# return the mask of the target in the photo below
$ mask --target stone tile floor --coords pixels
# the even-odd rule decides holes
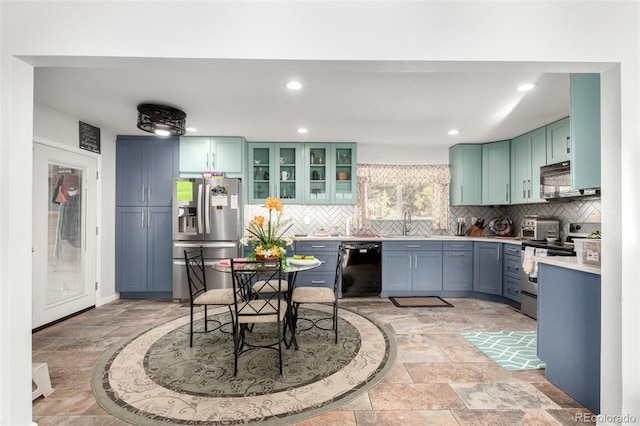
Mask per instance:
[[[361,312],[387,325],[393,330],[398,346],[397,358],[393,368],[383,381],[357,399],[331,412],[300,422],[298,426],[321,425],[579,425],[589,424],[580,420],[590,412],[545,379],[544,370],[505,371],[458,334],[462,331],[536,330],[536,322],[506,305],[470,298],[451,298],[452,308],[397,308],[385,298],[352,298],[341,300],[342,306]],[[126,423],[108,414],[95,401],[90,382],[93,368],[105,350],[125,337],[144,330],[161,320],[188,314],[188,305],[160,300],[119,300],[73,317],[33,334],[33,361],[48,363],[54,393],[46,398],[40,397],[33,402],[33,418],[40,426],[57,425],[122,425]]]

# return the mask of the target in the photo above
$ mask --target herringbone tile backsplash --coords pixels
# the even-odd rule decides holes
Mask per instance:
[[[340,233],[344,234],[345,230],[345,223],[347,218],[352,218],[353,212],[353,206],[335,205],[324,206],[312,205],[284,205],[283,219],[291,219],[293,224],[288,234],[291,235],[312,235],[322,229],[328,233],[332,226],[338,226]],[[266,211],[261,205],[247,205],[245,208],[245,218],[250,218],[256,215],[265,215]],[[310,222],[305,225],[305,218]]]
[[[525,215],[531,214],[557,217],[560,221],[562,239],[568,232],[570,222],[601,222],[601,199],[565,202],[509,206],[503,207],[461,206],[450,208],[450,222],[451,226],[449,230],[433,230],[429,220],[412,220],[409,231],[409,235],[455,235],[458,217],[465,217],[467,225],[471,223],[471,218],[485,219],[487,225],[494,218],[507,216],[513,221],[514,229],[514,235],[520,235],[520,224]],[[332,226],[337,226],[341,234],[345,234],[345,223],[347,218],[352,218],[353,212],[353,206],[285,205],[284,217],[292,220],[293,225],[288,234],[297,235],[311,235],[323,229],[328,233]],[[372,221],[370,230],[352,230],[354,234],[363,233],[372,233],[386,235],[402,235],[403,220],[390,220],[388,221]],[[259,205],[246,205],[245,210],[245,218],[250,218],[257,214],[265,214],[264,208]],[[490,235],[489,230],[485,228],[485,235]],[[310,221],[305,225],[305,217]]]

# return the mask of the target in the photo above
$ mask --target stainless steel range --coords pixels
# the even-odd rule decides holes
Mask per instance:
[[[571,223],[570,228],[565,241],[559,241],[549,242],[545,240],[522,240],[522,253],[521,258],[524,263],[525,255],[529,247],[529,254],[533,251],[535,256],[576,256],[573,241],[574,238],[586,238],[592,231],[600,231],[601,223]],[[537,273],[537,266],[528,274],[524,272],[524,265],[521,269],[521,312],[526,315],[531,317],[537,320],[537,298],[538,294]]]

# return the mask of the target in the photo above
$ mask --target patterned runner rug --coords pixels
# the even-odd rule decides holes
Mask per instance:
[[[537,356],[537,337],[535,331],[501,331],[499,332],[463,332],[459,334],[473,344],[481,351],[499,365],[506,370],[521,370],[544,369],[545,365]]]
[[[334,409],[354,399],[380,381],[393,365],[396,349],[392,335],[379,323],[341,307],[338,345],[334,344],[333,332],[315,328],[298,333],[299,350],[283,349],[283,375],[279,376],[277,351],[261,349],[240,356],[237,377],[233,376],[233,336],[219,331],[194,335],[193,347],[189,348],[189,316],[184,316],[154,327],[117,345],[105,354],[94,371],[92,385],[99,404],[111,414],[136,425],[165,425],[169,424],[212,425],[259,422],[270,425],[290,424]],[[330,307],[312,304],[313,308],[301,308],[299,316],[311,319],[330,316]],[[228,309],[209,309],[209,315],[225,322],[229,320]],[[260,339],[266,331],[256,326],[251,337]],[[203,326],[200,312],[198,326]]]

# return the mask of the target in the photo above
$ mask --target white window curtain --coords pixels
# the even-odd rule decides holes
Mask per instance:
[[[395,165],[373,164],[357,164],[357,204],[354,210],[353,224],[356,229],[370,229],[370,221],[368,205],[368,199],[369,185],[374,184],[432,184],[434,189],[433,196],[433,229],[450,229],[449,216],[449,192],[450,174],[448,165]]]

